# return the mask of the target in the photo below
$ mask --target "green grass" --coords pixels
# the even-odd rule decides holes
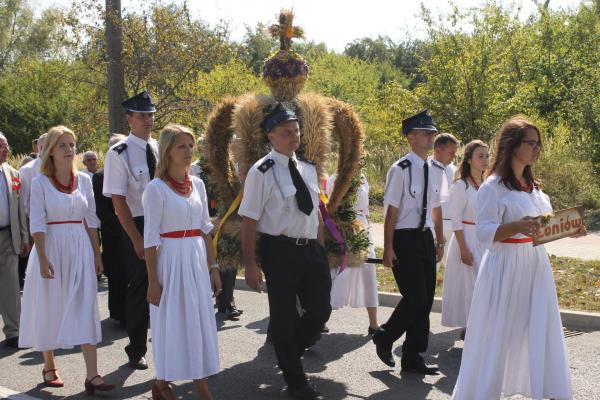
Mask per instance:
[[[383,213],[383,206],[371,204],[369,206],[369,222],[372,223],[382,223],[384,222]]]
[[[572,310],[595,312],[600,312],[600,261],[590,261],[574,258],[550,256],[550,260],[552,265],[559,303],[560,308]],[[378,282],[380,291],[397,293],[398,289],[391,270],[378,264],[377,269]],[[443,281],[444,268],[442,266],[438,272],[437,277],[436,296],[441,296]],[[382,251],[382,247],[376,248],[377,257],[381,257]]]

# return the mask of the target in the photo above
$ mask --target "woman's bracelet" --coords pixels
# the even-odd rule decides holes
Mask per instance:
[[[212,264],[209,268],[209,272],[212,272],[214,270],[220,270],[220,268],[219,264],[215,262],[215,263]]]
[[[438,248],[444,248],[445,246],[445,242],[439,242],[434,245]]]

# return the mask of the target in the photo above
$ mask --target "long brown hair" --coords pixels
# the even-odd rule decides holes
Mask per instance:
[[[528,129],[534,129],[538,134],[540,145],[542,140],[540,131],[526,116],[520,115],[516,115],[505,122],[499,131],[496,136],[496,147],[490,169],[489,174],[494,173],[500,177],[503,184],[510,190],[518,190],[519,186],[513,170],[511,166],[511,160],[516,149],[522,142]],[[526,181],[527,185],[532,185],[538,189],[540,183],[534,176],[531,166],[526,166],[523,172],[523,176]]]
[[[473,155],[475,150],[480,147],[488,149],[488,145],[480,140],[473,140],[467,144],[464,148],[464,152],[462,160],[458,168],[456,176],[455,181],[460,180],[464,181],[468,189],[469,185],[469,181],[468,179],[471,175],[471,166],[468,161],[472,160]]]

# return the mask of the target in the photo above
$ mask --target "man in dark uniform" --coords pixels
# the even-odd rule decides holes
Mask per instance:
[[[388,171],[384,199],[384,245],[383,264],[392,270],[400,292],[403,297],[388,320],[373,336],[378,357],[387,365],[393,367],[395,363],[392,354],[392,344],[406,332],[406,337],[402,350],[401,366],[403,371],[409,371],[424,374],[437,374],[437,368],[428,367],[419,353],[426,351],[429,337],[429,315],[433,301],[436,282],[436,261],[443,255],[442,215],[440,205],[440,185],[441,173],[431,170],[435,167],[428,158],[428,153],[432,149],[434,135],[437,131],[434,121],[426,110],[403,121],[402,128],[412,151],[393,165]],[[435,227],[436,238],[442,238],[435,245],[431,229]]]
[[[298,399],[322,399],[321,395],[310,385],[304,372],[301,360],[304,350],[314,342],[331,313],[330,298],[331,281],[328,263],[320,232],[319,203],[319,188],[315,166],[297,159],[295,153],[300,143],[300,131],[297,118],[293,111],[278,103],[263,121],[262,127],[267,135],[272,148],[271,152],[253,165],[248,172],[244,186],[244,196],[238,213],[243,217],[242,234],[242,247],[246,282],[253,290],[260,291],[262,278],[255,259],[256,232],[260,232],[259,259],[267,281],[272,337],[279,366],[288,385],[288,395]],[[296,297],[300,302],[304,312],[300,318],[296,305]]]
[[[104,174],[104,170],[100,170],[92,175],[93,188],[96,207],[96,213],[100,221],[100,234],[102,246],[102,260],[105,268],[104,273],[108,279],[108,306],[110,318],[118,321],[121,327],[125,327],[125,302],[128,284],[127,265],[124,261],[124,258],[127,253],[122,250],[124,237],[120,223],[117,216],[111,199],[102,195],[103,191]],[[112,134],[109,143],[109,149],[113,146],[126,138],[126,135],[116,134]]]
[[[155,107],[148,93],[144,91],[121,103],[126,110],[128,123],[131,131],[128,137],[123,141],[110,148],[106,155],[104,170],[105,176],[103,194],[111,199],[117,215],[126,237],[127,266],[129,281],[126,300],[126,326],[130,342],[125,349],[129,359],[129,365],[135,369],[148,369],[145,357],[147,349],[147,332],[149,325],[149,307],[146,300],[148,283],[143,241],[144,220],[143,216],[142,195],[146,186],[154,176],[157,161],[158,143],[151,136],[154,120]]]

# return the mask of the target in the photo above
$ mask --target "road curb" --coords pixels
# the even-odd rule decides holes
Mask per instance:
[[[566,310],[560,310],[561,318],[563,326],[568,329],[580,331],[600,331],[600,313],[595,313]],[[391,307],[395,307],[402,297],[400,293],[379,292],[378,294],[380,306]],[[236,289],[245,290],[250,290],[243,277],[236,277]],[[441,311],[442,297],[435,297],[432,308],[432,312],[440,313]]]

